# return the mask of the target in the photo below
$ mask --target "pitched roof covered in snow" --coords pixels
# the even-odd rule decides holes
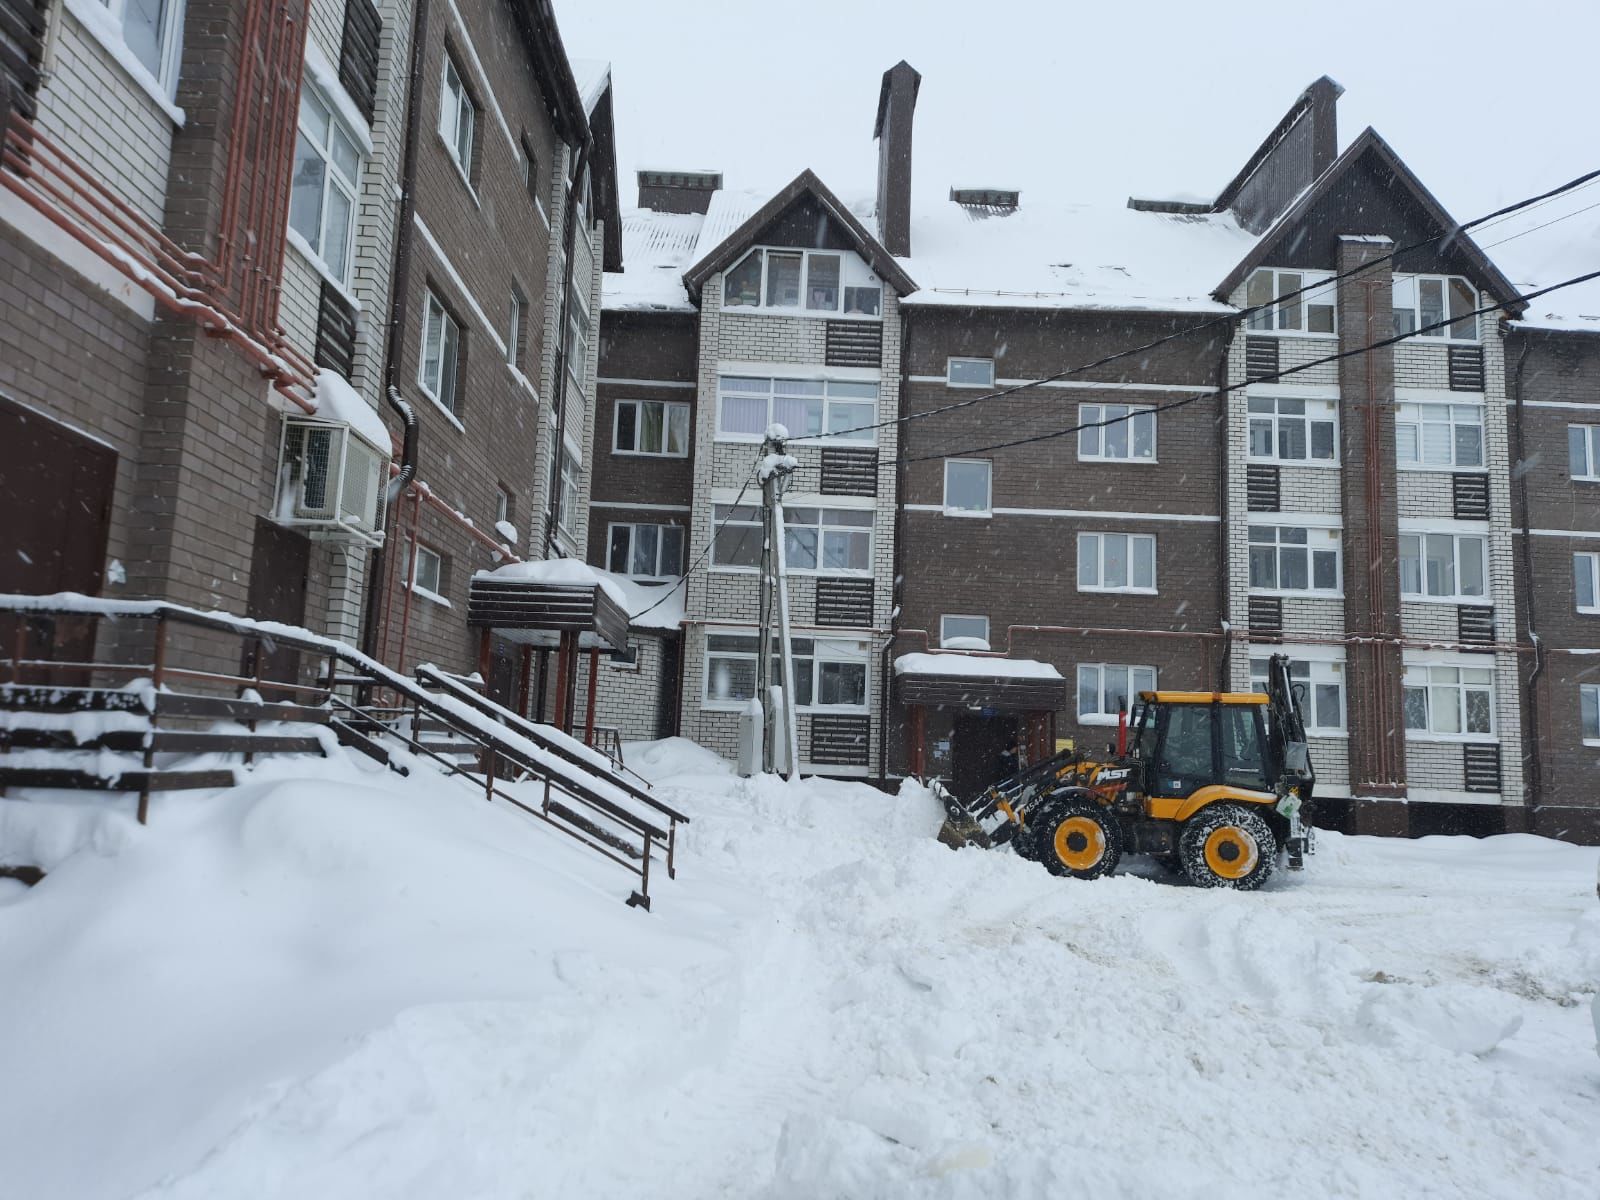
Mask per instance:
[[[694,312],[683,284],[683,274],[692,260],[705,217],[698,213],[665,213],[644,209],[630,209],[622,214],[622,271],[605,273],[603,284],[603,308],[616,311]]]
[[[1232,214],[1167,214],[1109,205],[1026,204],[1007,210],[949,202],[914,210],[911,225],[911,256],[901,261],[920,287],[904,300],[906,304],[1043,308],[1223,311],[1229,308],[1212,297],[1216,285],[1258,240],[1242,228]]]

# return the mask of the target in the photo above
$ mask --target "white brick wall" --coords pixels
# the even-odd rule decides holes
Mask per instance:
[[[90,171],[153,223],[162,224],[174,125],[171,116],[129,74],[61,2],[50,6],[51,16],[45,74],[39,95],[38,125]]]
[[[631,640],[637,649],[638,669],[615,666],[602,655],[596,691],[596,725],[619,729],[623,740],[652,740],[661,735],[661,674],[664,667],[661,638],[636,636]],[[589,671],[588,654],[580,656],[577,680],[578,707],[575,732],[580,737],[585,718]]]

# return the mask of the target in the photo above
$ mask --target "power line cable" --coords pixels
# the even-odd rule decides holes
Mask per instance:
[[[750,484],[754,481],[761,460],[759,459],[746,478],[727,515],[713,532],[704,549],[684,571],[678,580],[667,588],[659,599],[642,610],[629,616],[630,624],[666,602],[680,588],[685,586],[690,576],[709,556],[719,536],[730,522],[742,503]]]
[[[1366,272],[1403,254],[1454,238],[1468,230],[1545,202],[1600,179],[1600,169],[1595,169],[1545,192],[1514,202],[1432,237],[1397,248],[1356,268],[1278,296],[1271,301],[1226,313],[1197,325],[1164,335],[1144,344],[1125,349],[1035,380],[1030,380],[934,408],[828,433],[790,436],[790,443],[840,437],[895,426],[958,410],[1041,386],[1139,354],[1146,353],[1172,341],[1191,337],[1208,329],[1248,320],[1255,315],[1278,307],[1309,292],[1319,291]]]

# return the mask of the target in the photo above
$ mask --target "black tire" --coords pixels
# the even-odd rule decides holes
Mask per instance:
[[[1185,876],[1193,886],[1247,891],[1259,889],[1275,870],[1280,845],[1263,814],[1241,805],[1221,804],[1204,809],[1184,824],[1179,837],[1179,855]]]
[[[1061,799],[1045,803],[1029,823],[1039,861],[1054,875],[1086,879],[1100,878],[1115,871],[1123,852],[1122,828],[1116,816],[1102,805],[1087,799]]]
[[[1010,843],[1015,853],[1027,861],[1034,862],[1040,861],[1040,849],[1034,823],[1030,821],[1018,828]]]

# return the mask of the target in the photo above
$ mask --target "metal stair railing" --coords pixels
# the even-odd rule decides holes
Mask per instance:
[[[316,712],[344,744],[406,775],[406,764],[394,762],[382,742],[397,739],[409,752],[482,789],[487,799],[505,801],[638,874],[638,886],[627,903],[649,910],[650,863],[659,852],[673,878],[677,824],[690,820],[614,768],[605,757],[552,729],[529,722],[433,668],[425,668],[428,687],[386,667],[348,645],[295,627],[193,609],[163,601],[112,601],[70,594],[39,596],[0,594],[0,615],[18,618],[18,632],[11,658],[0,658],[0,669],[9,668],[12,688],[20,687],[24,671],[69,668],[87,677],[150,678],[157,689],[152,727],[169,697],[193,710],[215,705],[240,706],[239,719],[278,720]],[[91,661],[67,663],[26,655],[27,623],[64,617],[155,622],[154,661],[149,664]],[[186,670],[166,663],[170,633],[174,625],[230,633],[254,648],[252,676]],[[310,684],[261,679],[261,645],[268,643],[325,659],[326,669]],[[199,680],[217,685],[310,695],[300,703],[280,705],[216,697],[192,697],[161,691],[166,681]],[[480,783],[464,766],[431,749],[416,737],[424,713],[479,749]],[[516,782],[499,775],[506,764],[544,786],[541,802],[532,804],[505,789]],[[380,689],[399,701],[382,707],[370,699]],[[147,820],[148,788],[140,794],[139,820]],[[412,733],[393,727],[409,715]],[[666,818],[664,828],[639,808]],[[337,694],[341,688],[354,692],[354,700]],[[50,686],[42,690],[54,693],[74,690]]]

